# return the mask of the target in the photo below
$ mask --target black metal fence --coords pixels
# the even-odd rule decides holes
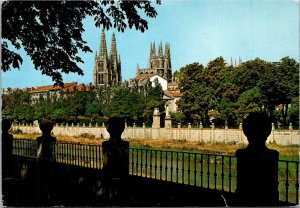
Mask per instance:
[[[228,155],[205,154],[193,152],[175,151],[161,150],[141,148],[130,148],[129,155],[129,173],[132,175],[177,183],[230,192],[234,192],[236,188],[236,157]],[[54,149],[55,157],[56,162],[90,168],[101,169],[103,166],[102,147],[99,145],[91,145],[57,142]],[[299,203],[299,161],[294,161],[280,160],[278,165],[279,193],[279,197],[281,201],[297,204]],[[13,146],[13,154],[18,156],[35,159],[36,157],[36,140],[15,139]]]

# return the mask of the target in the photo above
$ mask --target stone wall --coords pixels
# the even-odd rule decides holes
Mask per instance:
[[[138,139],[161,139],[166,140],[189,141],[194,141],[204,143],[214,142],[229,143],[247,143],[247,140],[241,129],[231,129],[226,128],[222,129],[211,127],[213,128],[191,128],[190,126],[187,128],[181,128],[180,125],[176,128],[156,128],[136,127],[135,125],[131,127],[126,126],[125,130],[122,136],[125,140]],[[60,135],[67,136],[79,136],[83,134],[89,134],[93,135],[97,138],[109,138],[109,135],[104,126],[105,125],[99,126],[85,125],[81,126],[77,125],[66,125],[56,124],[53,130],[53,134],[56,136]],[[293,131],[291,127],[290,130],[278,130],[273,129],[272,132],[268,138],[267,143],[274,142],[281,145],[299,145],[299,130],[294,130]],[[40,128],[36,125],[22,124],[13,124],[12,128],[15,132],[15,130],[20,129],[23,133],[27,133],[31,134],[34,133],[41,134]]]

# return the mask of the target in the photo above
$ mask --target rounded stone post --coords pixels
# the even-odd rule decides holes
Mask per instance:
[[[71,123],[71,127],[74,127],[74,125],[75,124]]]
[[[177,126],[179,130],[181,127],[181,123],[179,122]]]
[[[96,122],[95,127],[98,128],[98,123],[97,124]]]
[[[289,123],[289,130],[293,130],[293,126],[292,123]]]
[[[199,127],[201,129],[203,129],[203,125],[201,121]]]
[[[77,127],[80,127],[80,125],[81,124],[77,123]]]
[[[188,127],[190,130],[191,126],[191,123],[188,123]]]
[[[153,114],[153,128],[160,128],[160,113],[158,108],[155,108]]]
[[[93,124],[89,123],[89,127],[92,127],[92,125]]]
[[[212,130],[214,130],[215,129],[215,125],[213,121],[211,126]]]
[[[83,127],[85,127],[85,123],[83,123]]]
[[[145,123],[143,123],[143,128],[145,128]]]

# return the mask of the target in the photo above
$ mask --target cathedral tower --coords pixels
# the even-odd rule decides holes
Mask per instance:
[[[117,85],[121,83],[121,65],[120,56],[118,56],[116,43],[116,39],[114,34],[112,35],[111,46],[111,50],[108,57],[106,43],[105,34],[103,30],[101,36],[100,41],[99,52],[98,56],[96,51],[96,53],[94,71],[93,77],[95,87],[102,86],[104,86]]]

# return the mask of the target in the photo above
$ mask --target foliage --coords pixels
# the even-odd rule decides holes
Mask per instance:
[[[260,111],[265,111],[272,117],[274,122],[280,119],[284,126],[287,124],[287,119],[293,122],[299,122],[296,115],[299,111],[295,102],[291,106],[292,100],[299,97],[298,89],[299,87],[299,64],[295,60],[288,57],[284,57],[278,62],[268,62],[258,58],[245,62],[238,66],[227,66],[225,60],[221,57],[219,57],[208,63],[207,67],[194,63],[181,68],[176,76],[180,78],[180,86],[183,93],[183,97],[180,101],[180,108],[188,121],[193,123],[193,114],[199,115],[204,124],[209,124],[208,116],[213,109],[220,114],[219,117],[223,122],[227,121],[230,124],[236,124],[240,122],[244,116],[251,112]],[[278,111],[276,107],[282,105],[280,116],[278,116]]]
[[[54,82],[62,85],[63,82],[61,73],[77,73],[83,76],[83,70],[77,65],[84,62],[78,54],[80,51],[85,52],[92,52],[86,41],[81,37],[84,30],[82,20],[88,16],[94,17],[95,26],[105,29],[113,27],[123,32],[125,28],[130,27],[143,32],[148,28],[148,24],[144,17],[155,18],[157,13],[151,1],[133,1],[121,0],[119,1],[7,1],[2,4],[3,24],[2,36],[4,40],[2,43],[2,68],[4,72],[15,68],[19,68],[22,63],[22,59],[20,55],[10,48],[10,44],[18,50],[22,47],[31,58],[36,69],[51,77]]]

